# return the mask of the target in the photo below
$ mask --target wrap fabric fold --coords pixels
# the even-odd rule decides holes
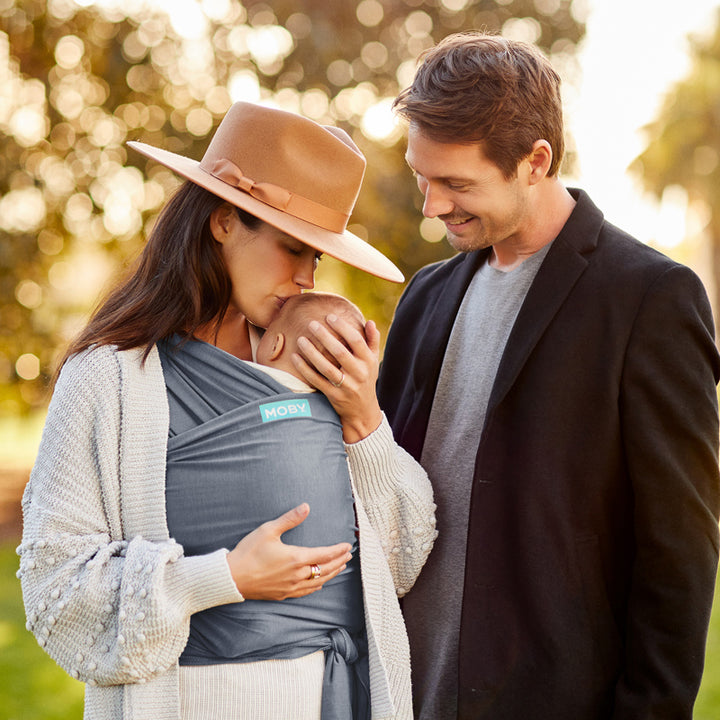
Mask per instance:
[[[322,720],[349,717],[345,698],[349,697],[353,698],[352,718],[371,718],[369,686],[366,682],[368,674],[367,643],[361,638],[352,638],[345,629],[339,628],[329,632],[330,648],[325,650],[325,669],[322,699]]]
[[[308,546],[327,545],[345,541],[353,545],[354,557],[343,572],[325,584],[321,592],[278,602],[252,600],[211,608],[191,616],[189,640],[180,659],[180,665],[202,665],[296,658],[323,649],[327,660],[323,683],[322,720],[368,720],[370,711],[364,613],[352,491],[339,420],[326,398],[319,393],[295,394],[258,369],[206,343],[190,341],[174,352],[175,340],[159,347],[170,403],[170,435],[168,443],[166,505],[169,531],[189,556],[232,547],[249,532],[300,503],[308,502],[312,510],[306,521],[283,535],[283,543]]]

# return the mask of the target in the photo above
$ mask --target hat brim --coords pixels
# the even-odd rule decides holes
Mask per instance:
[[[404,275],[389,259],[373,246],[347,230],[342,233],[336,233],[288,214],[263,202],[210,174],[199,167],[199,162],[172,152],[136,141],[128,141],[128,145],[138,152],[156,161],[234,205],[244,210],[319,251],[378,277],[394,282],[404,282]]]

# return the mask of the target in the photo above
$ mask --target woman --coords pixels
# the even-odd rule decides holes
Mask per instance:
[[[101,719],[292,718],[411,718],[408,646],[396,597],[411,587],[435,538],[432,494],[425,472],[396,445],[374,395],[379,342],[376,327],[368,322],[364,335],[339,318],[304,343],[295,365],[307,381],[325,394],[339,416],[355,492],[355,508],[329,485],[329,506],[314,508],[314,513],[337,521],[342,537],[300,546],[282,542],[282,534],[304,526],[310,507],[301,501],[285,513],[266,516],[275,499],[298,495],[292,467],[280,478],[278,492],[266,492],[266,479],[254,479],[254,493],[228,482],[244,470],[236,452],[243,439],[233,414],[243,412],[236,388],[259,337],[287,298],[312,288],[317,259],[324,252],[379,276],[399,282],[403,276],[385,257],[345,229],[363,177],[365,160],[346,134],[283,111],[238,102],[229,110],[200,163],[137,142],[130,145],[188,178],[161,214],[135,269],[106,299],[68,351],[54,391],[38,456],[23,499],[24,523],[20,568],[28,625],[46,651],[71,674],[87,683],[85,717]],[[231,546],[226,530],[235,523],[250,530]],[[354,551],[356,518],[363,561]],[[322,516],[312,531],[322,538]],[[325,595],[345,599],[327,604]],[[339,606],[346,615],[329,617]]]

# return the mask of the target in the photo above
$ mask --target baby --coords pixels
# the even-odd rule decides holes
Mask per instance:
[[[262,337],[256,349],[256,360],[261,369],[295,392],[309,392],[313,390],[298,373],[291,360],[292,354],[298,352],[297,339],[302,336],[308,337],[311,333],[308,328],[310,321],[315,320],[327,326],[325,322],[327,315],[334,314],[352,324],[364,335],[365,320],[360,310],[349,300],[339,295],[325,292],[311,292],[292,296],[285,303]],[[327,357],[333,362],[337,362],[328,354]]]

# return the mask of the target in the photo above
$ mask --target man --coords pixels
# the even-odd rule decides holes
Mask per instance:
[[[557,175],[564,151],[559,78],[541,53],[531,46],[481,34],[452,35],[427,53],[414,81],[396,100],[396,109],[409,122],[407,161],[424,196],[423,215],[444,220],[449,242],[460,254],[421,270],[406,287],[389,334],[379,384],[380,399],[399,442],[424,464],[435,486],[439,534],[434,551],[403,606],[411,642],[416,713],[421,720],[485,718],[500,720],[690,719],[703,668],[705,641],[717,567],[719,495],[716,385],[720,368],[709,304],[699,279],[690,271],[611,226],[584,192],[565,188]]]

